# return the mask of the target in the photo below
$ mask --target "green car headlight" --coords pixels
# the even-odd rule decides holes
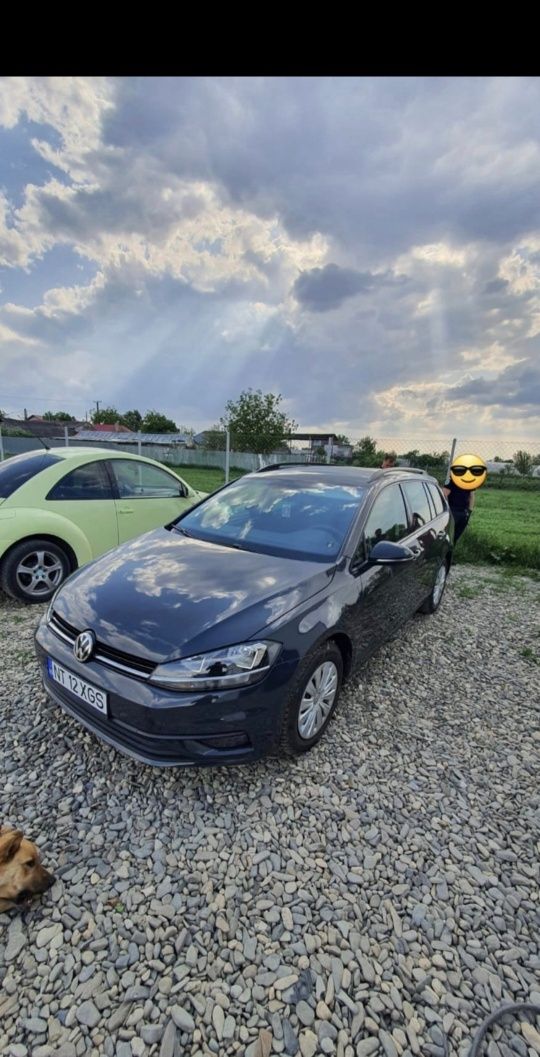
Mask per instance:
[[[193,656],[160,665],[155,669],[150,678],[150,682],[170,690],[195,691],[229,689],[254,683],[263,678],[275,661],[281,648],[281,644],[262,640],[254,642],[249,642]]]

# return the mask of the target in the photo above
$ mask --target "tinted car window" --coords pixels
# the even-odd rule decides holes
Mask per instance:
[[[179,528],[198,538],[268,553],[319,560],[330,560],[338,554],[352,521],[360,506],[364,491],[357,486],[327,484],[316,479],[311,481],[261,477],[241,479],[208,499],[200,506],[186,515],[177,523]]]
[[[368,551],[380,540],[388,540],[396,543],[408,533],[407,514],[402,494],[398,485],[393,485],[386,488],[377,498],[367,520],[364,532]]]
[[[184,489],[181,481],[174,478],[167,472],[151,465],[133,460],[111,460],[111,467],[117,482],[119,494],[122,498],[169,498],[184,494]]]
[[[442,495],[438,487],[432,483],[426,482],[426,486],[429,490],[435,509],[437,515],[444,511],[444,504],[443,500]]]
[[[94,462],[78,467],[67,474],[53,487],[47,496],[47,500],[91,500],[112,499],[112,489],[106,469],[102,462]]]
[[[34,476],[60,460],[59,457],[46,452],[36,452],[38,453],[25,454],[13,457],[0,464],[0,498],[7,498]]]
[[[411,529],[415,530],[430,522],[433,516],[427,495],[422,481],[409,481],[403,481],[402,485],[412,512]]]

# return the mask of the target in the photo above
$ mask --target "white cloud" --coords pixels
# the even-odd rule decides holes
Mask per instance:
[[[18,333],[10,327],[0,324],[0,345],[21,344],[33,346],[41,344],[40,340],[33,338],[29,338]]]
[[[87,157],[101,146],[102,119],[114,108],[114,86],[107,78],[61,77],[7,77],[0,80],[0,125],[11,129],[25,116],[31,121],[54,129],[61,138],[61,146],[55,149],[46,141],[35,139],[31,142],[37,151],[47,161],[66,172],[74,180],[85,180],[88,176]]]

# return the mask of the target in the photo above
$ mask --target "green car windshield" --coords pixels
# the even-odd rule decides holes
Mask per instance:
[[[294,481],[262,475],[239,480],[211,497],[175,523],[176,530],[197,538],[242,549],[318,561],[331,561],[338,555],[352,522],[360,507],[364,492],[360,487],[341,484],[329,484],[303,475]]]
[[[0,464],[0,499],[8,498],[19,488],[29,480],[44,469],[60,461],[59,457],[46,452],[39,451],[12,457]]]

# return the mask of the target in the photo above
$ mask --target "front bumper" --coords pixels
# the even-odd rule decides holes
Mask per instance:
[[[118,750],[143,763],[158,766],[212,766],[254,761],[272,751],[277,746],[288,684],[296,668],[298,659],[279,661],[259,684],[233,690],[195,694],[166,691],[149,683],[147,679],[132,677],[109,669],[94,660],[83,665],[76,660],[70,646],[62,641],[42,622],[36,631],[35,644],[45,690],[53,701],[90,731]],[[103,715],[50,678],[47,666],[48,656],[94,686],[107,692],[109,701],[108,716]]]

